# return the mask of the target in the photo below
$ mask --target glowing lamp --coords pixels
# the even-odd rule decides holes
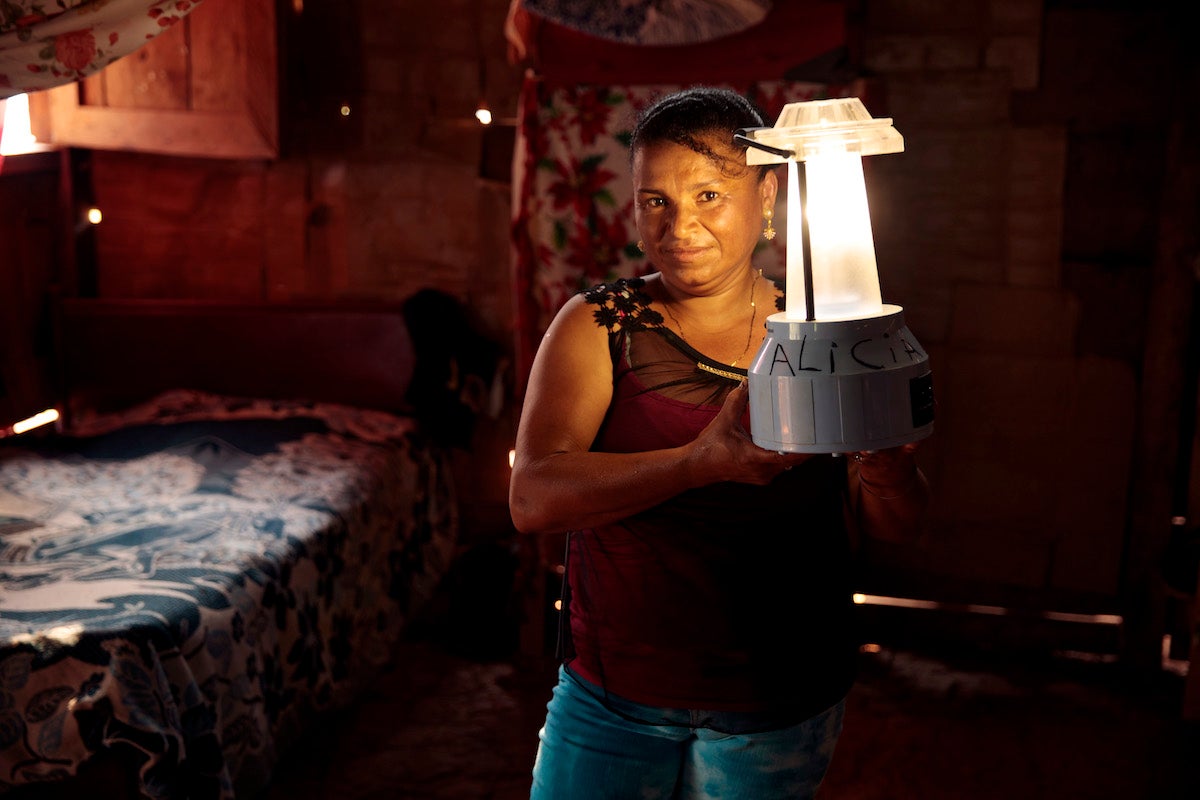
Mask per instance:
[[[751,435],[758,446],[782,452],[841,453],[891,447],[925,438],[933,429],[933,393],[928,358],[905,324],[901,306],[882,303],[861,156],[903,151],[903,140],[888,118],[873,119],[857,97],[787,104],[773,127],[743,129],[734,137],[746,145],[748,165],[787,164],[786,308],[766,318],[767,335],[749,367]]]
[[[55,422],[61,417],[57,409],[47,409],[31,417],[18,421],[7,427],[0,429],[0,439],[8,436],[19,435],[47,424]]]

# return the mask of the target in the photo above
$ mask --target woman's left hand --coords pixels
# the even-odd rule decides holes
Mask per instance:
[[[915,462],[916,443],[908,443],[900,446],[874,451],[863,451],[852,454],[853,468],[850,475],[852,498],[859,530],[870,538],[900,542],[915,542],[924,534],[924,518],[930,502],[929,484]]]
[[[854,452],[853,459],[858,465],[859,477],[872,487],[879,489],[900,489],[908,485],[917,478],[917,465],[914,455],[919,443],[907,443],[899,446],[880,450]]]

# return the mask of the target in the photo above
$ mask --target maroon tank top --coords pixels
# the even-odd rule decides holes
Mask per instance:
[[[852,628],[849,543],[844,518],[846,467],[840,458],[821,455],[811,458],[764,487],[727,482],[692,490],[618,522],[569,534],[563,651],[566,666],[613,695],[647,705],[720,711],[787,711],[802,720],[842,699],[852,680],[858,640]],[[614,366],[614,397],[592,450],[608,452],[634,452],[677,446],[695,438],[745,372],[707,359],[664,326],[636,278],[590,289],[586,298],[596,305],[596,322],[608,328]]]

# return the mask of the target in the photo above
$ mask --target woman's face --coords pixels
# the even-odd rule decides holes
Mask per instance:
[[[701,293],[742,277],[741,271],[749,268],[753,252],[763,228],[763,210],[773,208],[777,185],[773,172],[760,182],[758,169],[746,166],[742,152],[715,135],[700,139],[723,159],[719,161],[674,142],[650,143],[635,153],[632,165],[636,225],[649,261],[662,272],[665,279],[688,291]]]

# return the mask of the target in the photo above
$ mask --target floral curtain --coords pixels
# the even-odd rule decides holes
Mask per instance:
[[[598,282],[643,274],[653,269],[636,246],[628,142],[637,113],[658,95],[684,87],[672,84],[606,86],[588,85],[552,85],[530,73],[523,84],[514,159],[512,240],[514,260],[518,374],[523,382],[539,342],[555,313],[571,295]],[[741,84],[722,84],[745,94],[762,108],[771,124],[786,103],[852,94],[849,86],[780,80]],[[767,274],[783,278],[786,234],[761,244],[754,262]],[[782,196],[777,211],[780,218],[786,217]]]
[[[183,18],[200,4],[201,0],[3,0],[0,4],[0,97],[53,87],[83,78],[136,49]]]
[[[179,21],[198,6],[202,0],[0,0],[0,141],[3,135],[5,99],[14,95],[50,88],[82,79],[135,50]],[[0,171],[4,159],[0,153]]]
[[[596,3],[592,0],[519,0],[519,6],[546,19],[596,37],[639,45],[680,45],[707,41],[742,31],[763,21],[772,5],[771,0],[622,0],[618,2]]]
[[[135,50],[192,12],[203,0],[5,0],[0,3],[0,98],[72,82],[97,71]]]

